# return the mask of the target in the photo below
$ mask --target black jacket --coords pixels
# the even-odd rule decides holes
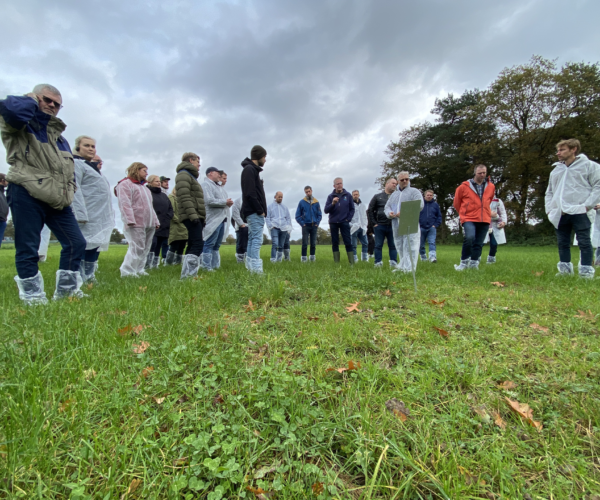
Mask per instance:
[[[379,225],[391,225],[391,220],[385,214],[384,209],[390,195],[383,191],[374,196],[371,200],[369,204],[367,212],[368,216],[369,222],[372,226]]]
[[[155,231],[155,236],[162,237],[168,237],[169,235],[170,224],[174,214],[172,205],[167,195],[165,195],[159,187],[152,187],[148,186],[148,189],[152,192],[153,206],[154,210],[159,220],[160,228]]]
[[[267,215],[267,204],[264,189],[263,182],[259,174],[263,169],[255,164],[247,157],[241,164],[243,168],[241,176],[242,200],[242,206],[240,211],[242,219],[245,221],[248,216],[254,214],[260,214]]]
[[[5,189],[5,187],[4,186],[0,186],[0,222],[6,222],[8,217],[9,209],[6,198],[4,193]]]

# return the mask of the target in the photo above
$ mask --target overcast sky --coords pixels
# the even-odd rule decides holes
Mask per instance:
[[[255,143],[263,145],[269,154],[263,175],[268,202],[279,189],[293,216],[306,184],[313,186],[315,196],[324,203],[336,175],[344,178],[346,190],[359,189],[366,203],[377,191],[374,180],[379,174],[386,146],[405,127],[427,119],[436,98],[474,88],[485,88],[504,67],[525,63],[534,54],[559,61],[596,62],[600,60],[600,2],[593,0],[420,1],[284,0],[232,1],[60,1],[24,0],[3,3],[0,24],[3,40],[0,55],[0,96],[25,94],[37,83],[51,83],[62,91],[64,107],[58,115],[67,123],[66,137],[71,143],[80,134],[95,136],[106,174],[114,185],[132,161],[143,161],[151,174],[173,176],[184,151],[200,153],[203,169],[213,165],[229,173],[227,191],[232,198],[240,197],[240,164]],[[294,239],[301,235],[295,224]]]

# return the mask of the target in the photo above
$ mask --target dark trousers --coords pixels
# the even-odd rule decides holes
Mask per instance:
[[[4,237],[5,230],[7,225],[7,222],[5,221],[1,221],[0,224],[0,248]]]
[[[204,241],[202,237],[202,233],[204,225],[204,221],[201,219],[199,223],[194,224],[188,219],[183,221],[184,225],[188,231],[188,244],[186,252],[186,255],[192,254],[200,257],[204,247]]]
[[[171,244],[169,248],[170,251],[179,255],[183,255],[183,253],[187,243],[187,240],[176,240],[171,243]]]
[[[490,234],[489,239],[490,247],[489,256],[494,257],[495,257],[498,248],[498,244],[496,240],[493,232],[491,233]]]
[[[392,225],[390,224],[382,225],[384,224],[379,224],[374,227],[375,243],[374,251],[375,263],[382,262],[383,256],[383,246],[386,239],[387,239],[389,251],[389,257],[391,261],[397,262],[397,252],[394,241]]]
[[[86,262],[95,262],[98,260],[99,256],[98,248],[97,248],[89,250],[85,250],[83,260]]]
[[[316,252],[316,245],[318,225],[307,225],[309,224],[302,226],[302,245],[301,256],[306,258],[307,254],[307,249],[310,239],[310,255],[314,256]]]
[[[60,210],[54,209],[47,204],[31,196],[24,187],[10,183],[7,192],[7,200],[11,210],[15,229],[15,245],[16,251],[15,260],[18,276],[22,279],[30,278],[38,274],[38,250],[40,242],[42,229],[45,224],[49,227],[61,244],[62,248],[59,264],[59,270],[79,271],[81,261],[84,255],[86,242],[80,230],[70,205]]]
[[[593,251],[590,234],[591,222],[586,214],[562,214],[558,227],[556,231],[557,236],[559,257],[561,262],[571,262],[571,256],[572,232],[575,231],[581,255],[581,265],[590,266],[593,264]]]
[[[332,252],[339,252],[339,234],[341,231],[342,239],[347,253],[352,253],[352,244],[351,239],[350,226],[349,222],[341,222],[339,223],[330,223],[330,228],[332,240]]]
[[[481,256],[484,241],[489,229],[489,223],[473,222],[466,222],[462,224],[464,235],[461,258],[461,260],[471,259],[472,260],[478,260]]]
[[[162,258],[166,258],[166,255],[169,249],[168,238],[169,237],[165,237],[163,242],[160,248],[161,248],[161,256]]]
[[[158,257],[160,252],[162,249],[164,244],[168,244],[168,236],[157,236],[155,235],[153,239],[152,246],[150,250],[151,254],[153,252],[156,258],[157,257]]]
[[[247,226],[241,227],[236,231],[236,254],[242,255],[247,252],[248,240],[248,227]]]
[[[375,239],[373,234],[367,234],[368,242],[368,251],[369,255],[373,255],[374,254],[375,244]]]

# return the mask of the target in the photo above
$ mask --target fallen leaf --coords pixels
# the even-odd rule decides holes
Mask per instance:
[[[189,399],[189,397],[188,396],[184,394],[184,395],[180,397],[177,401],[180,404],[187,402]]]
[[[149,346],[150,345],[147,341],[142,341],[139,345],[135,344],[133,344],[133,352],[136,354],[141,354],[145,352]]]
[[[310,317],[310,316],[305,319],[307,319],[313,321],[318,321],[319,319],[319,317]]]
[[[193,296],[187,301],[185,301],[189,304],[190,304],[194,301],[196,297],[194,296]]]
[[[213,404],[214,406],[218,405],[226,403],[225,402],[223,396],[219,394],[213,400]]]
[[[121,500],[123,500],[129,495],[135,491],[140,485],[142,481],[139,479],[133,479],[130,484],[126,492],[121,496]]]
[[[96,377],[97,373],[92,369],[88,369],[83,372],[86,380],[89,380]]]
[[[494,282],[490,282],[490,284],[491,284],[498,287],[503,287],[505,286],[505,282],[502,282],[496,281]]]
[[[154,397],[152,398],[158,405],[162,404],[166,398],[164,397]]]
[[[259,431],[258,430],[254,430],[253,432],[256,437],[257,435],[257,437],[261,435]]]
[[[337,371],[338,373],[342,373],[349,370],[358,370],[361,366],[359,362],[355,363],[352,360],[348,362],[348,367],[336,368],[328,368],[325,372]]]
[[[577,318],[593,321],[595,320],[595,315],[589,309],[587,312],[580,310],[578,310],[578,314],[574,316]]]
[[[24,316],[26,313],[26,311],[22,309],[17,309],[17,312],[22,316]]]
[[[505,397],[505,399],[510,408],[528,423],[533,426],[539,431],[541,431],[543,427],[542,423],[538,421],[533,421],[533,412],[528,404],[520,403]]]
[[[484,422],[488,424],[491,423],[491,417],[484,406],[479,406],[475,407],[472,407],[472,411],[479,416],[482,420]]]
[[[500,388],[506,390],[511,390],[516,388],[517,386],[517,384],[511,381],[505,381],[499,384],[498,383],[498,388]]]
[[[146,378],[154,371],[154,367],[152,366],[151,366],[144,368],[142,371],[142,377]]]
[[[270,498],[274,496],[274,492],[270,492],[266,491],[261,488],[254,488],[251,486],[246,486],[246,489],[251,492],[260,500],[264,500]]]
[[[142,293],[146,292],[147,288],[147,286],[142,287],[141,285],[139,288],[139,291],[144,292]]]
[[[180,457],[182,458],[174,459],[172,463],[174,467],[180,467],[185,465],[188,461],[188,457]]]
[[[257,324],[259,324],[265,321],[266,317],[265,316],[261,316],[255,320],[252,321],[252,323]]]
[[[351,306],[347,307],[346,308],[347,312],[351,312],[356,311],[358,312],[358,308],[357,307],[360,303],[361,302],[357,302],[355,303],[349,305]]]
[[[71,399],[67,399],[59,406],[59,410],[60,412],[64,412],[68,410],[74,401]]]
[[[253,304],[251,300],[250,299],[248,304],[244,306],[246,312],[253,311],[255,310],[255,306]]]
[[[440,335],[444,338],[448,338],[449,336],[449,332],[445,330],[434,326],[433,328],[438,331]]]
[[[533,323],[529,325],[531,328],[546,333],[549,331],[549,328],[539,325],[535,323]]]
[[[324,491],[324,487],[323,483],[319,482],[317,482],[312,485],[312,490],[314,494],[318,496],[319,495]]]
[[[403,422],[407,420],[408,417],[410,417],[410,411],[408,410],[403,402],[395,398],[392,398],[385,403],[386,408],[391,412]]]
[[[362,367],[359,362],[355,363],[351,360],[350,360],[348,364],[348,370],[356,370]]]
[[[71,297],[68,297],[68,302],[79,302],[79,298],[73,296],[69,296]]]
[[[494,424],[501,428],[502,430],[506,429],[506,423],[501,417],[499,413],[495,412],[493,412],[494,422]]]
[[[144,329],[145,325],[138,325],[132,328],[132,332],[137,335],[139,335],[143,329]]]
[[[481,486],[485,486],[486,485],[486,481],[482,479],[479,479],[468,471],[468,470],[461,466],[458,466],[459,470],[461,473],[465,478],[465,482],[467,485],[478,484]]]
[[[142,332],[141,331],[145,328],[145,325],[138,325],[134,327],[132,327],[130,323],[128,325],[124,327],[117,330],[118,334],[122,336],[126,336],[127,334],[132,333],[138,335]]]
[[[443,307],[445,302],[446,302],[446,299],[445,299],[441,301],[431,300],[429,301],[431,304],[436,305],[440,307]]]
[[[336,322],[343,321],[346,319],[341,317],[335,312],[333,312],[333,316],[334,316]]]
[[[268,474],[275,472],[277,468],[281,465],[281,462],[275,462],[273,464],[259,468],[255,473],[253,477],[255,478],[253,479],[262,479]]]
[[[93,283],[89,283],[87,286],[87,289],[90,290],[93,288]]]
[[[536,276],[540,276],[544,274],[544,271],[534,272],[536,271],[532,271],[530,272]]]
[[[215,331],[217,327],[216,326],[214,330],[211,326],[208,326],[207,330],[207,334],[210,336],[216,336],[216,332]]]
[[[387,290],[384,292],[383,291],[383,295],[388,296],[388,297],[392,296],[392,294],[390,290],[389,289]]]

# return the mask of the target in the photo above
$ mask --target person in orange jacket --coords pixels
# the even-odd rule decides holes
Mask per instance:
[[[490,205],[495,193],[495,187],[487,177],[487,167],[481,164],[474,167],[474,178],[464,182],[456,189],[454,200],[454,207],[459,214],[461,224],[463,228],[464,236],[460,265],[455,265],[456,271],[461,271],[467,268],[473,268],[478,269],[484,240],[488,232],[491,221],[491,212]]]

